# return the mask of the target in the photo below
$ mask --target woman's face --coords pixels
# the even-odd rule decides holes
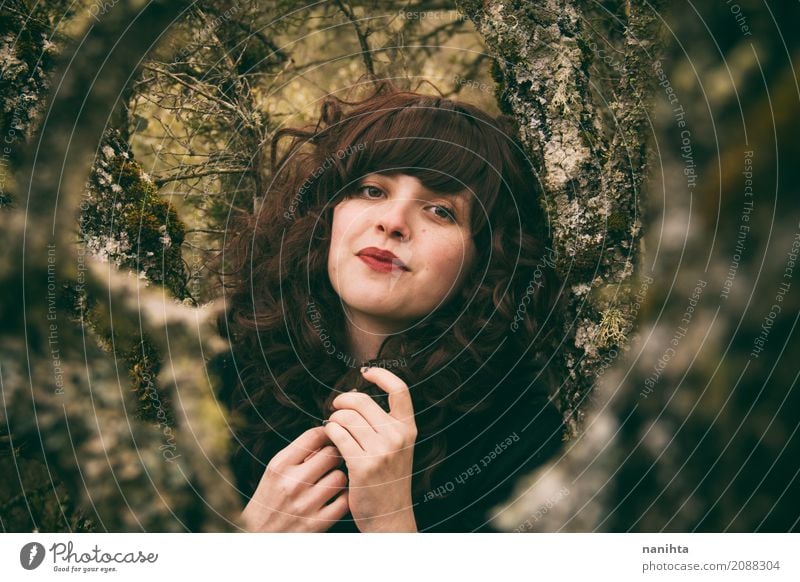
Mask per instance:
[[[355,323],[388,333],[401,331],[445,302],[456,293],[472,267],[476,251],[470,232],[470,193],[467,189],[456,195],[440,195],[425,188],[417,178],[403,174],[387,175],[369,174],[360,181],[356,193],[348,196],[334,208],[328,268],[331,284],[341,299],[349,316]],[[370,256],[376,249],[393,253],[397,258],[380,260]]]

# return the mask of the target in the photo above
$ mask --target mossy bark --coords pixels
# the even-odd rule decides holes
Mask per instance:
[[[565,281],[569,298],[560,355],[565,373],[559,394],[562,410],[574,437],[580,430],[598,366],[611,350],[624,348],[634,323],[630,306],[634,279],[640,257],[642,185],[647,173],[648,108],[655,84],[647,65],[658,57],[661,28],[657,6],[626,2],[594,2],[547,0],[539,2],[460,2],[460,7],[475,23],[495,61],[493,73],[497,81],[501,109],[519,119],[520,137],[538,174],[544,193],[542,203],[548,217],[558,271]]]
[[[2,529],[20,532],[27,528],[114,531],[215,531],[231,529],[240,504],[228,475],[225,422],[198,357],[213,355],[225,347],[212,330],[209,312],[179,304],[162,289],[152,288],[81,252],[76,243],[76,220],[90,165],[117,96],[152,46],[189,2],[130,2],[115,4],[89,32],[80,46],[69,48],[52,85],[58,88],[48,104],[48,116],[35,146],[23,151],[24,164],[17,176],[18,192],[25,192],[24,210],[3,211],[0,233],[0,294],[11,299],[0,304],[1,339],[0,364],[4,402],[0,415],[0,426],[13,454],[1,461],[6,468],[22,459],[31,460],[16,477],[16,484],[0,495]],[[175,402],[174,417],[135,418],[140,404],[133,392],[121,388],[130,384],[125,362],[120,366],[114,349],[104,350],[86,336],[87,328],[109,330],[112,349],[123,338],[147,337],[152,344],[145,353],[162,353],[167,359],[158,377],[158,387]],[[47,477],[33,493],[48,500],[43,507],[27,504],[24,512],[15,501],[15,490],[29,491],[31,473]],[[91,323],[75,314],[75,281],[92,297]]]

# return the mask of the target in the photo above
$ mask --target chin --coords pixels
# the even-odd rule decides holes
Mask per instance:
[[[383,318],[387,318],[393,314],[397,315],[398,309],[403,306],[390,305],[384,302],[378,302],[361,297],[357,298],[352,298],[349,300],[345,300],[346,304],[351,308],[370,317]]]
[[[404,310],[405,305],[393,301],[391,304],[367,299],[363,297],[348,297],[344,296],[343,301],[350,310],[354,310],[368,317],[380,320],[390,321],[402,325],[413,318],[415,316],[406,314]]]

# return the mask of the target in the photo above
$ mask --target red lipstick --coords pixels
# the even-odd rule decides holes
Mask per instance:
[[[393,252],[375,247],[368,247],[360,250],[357,254],[362,261],[375,270],[382,272],[389,272],[393,270],[411,271]]]

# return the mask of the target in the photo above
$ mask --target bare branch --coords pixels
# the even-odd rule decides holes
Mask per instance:
[[[374,65],[370,49],[367,38],[370,32],[366,31],[362,31],[351,9],[344,4],[341,0],[336,0],[337,5],[341,11],[351,23],[357,35],[361,49],[361,54],[370,77],[374,79],[375,75]]]
[[[247,168],[217,168],[211,170],[187,173],[167,177],[154,180],[154,183],[159,187],[171,182],[186,180],[208,176],[212,176],[228,174],[238,174],[250,172],[251,170]],[[201,167],[206,167],[205,163],[198,166]]]

